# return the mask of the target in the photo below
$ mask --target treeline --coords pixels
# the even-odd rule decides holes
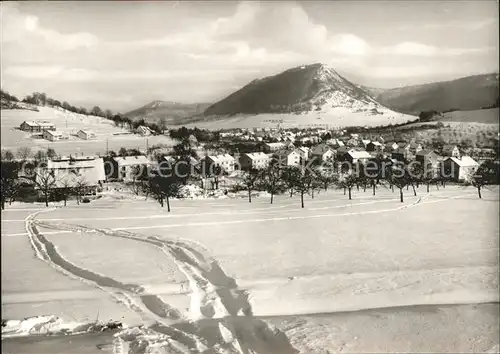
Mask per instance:
[[[15,96],[10,94],[6,91],[2,90],[0,90],[0,97],[2,100],[6,100],[15,102],[19,102],[19,99]]]
[[[170,137],[174,139],[181,140],[190,139],[188,138],[193,137],[198,142],[208,142],[212,143],[220,141],[220,132],[216,131],[211,131],[203,129],[196,128],[196,127],[192,129],[184,127],[177,129],[171,129],[169,132]]]

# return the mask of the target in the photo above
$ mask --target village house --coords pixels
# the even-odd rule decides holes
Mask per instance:
[[[236,162],[233,156],[232,156],[228,154],[222,154],[218,155],[209,155],[205,157],[205,163],[206,168],[211,169],[212,167],[210,166],[217,166],[221,167],[222,170],[228,173],[234,172],[236,168]]]
[[[443,171],[444,177],[449,178],[454,181],[470,181],[472,174],[478,169],[479,165],[475,160],[468,156],[462,156],[461,158],[453,157],[447,157],[443,162]]]
[[[131,182],[139,176],[145,176],[147,172],[151,167],[153,163],[144,155],[140,155],[136,156],[131,156],[115,157],[111,160],[114,160],[112,172],[110,177],[126,182]]]
[[[148,136],[153,134],[154,132],[148,127],[142,125],[138,127],[135,132],[143,136]]]
[[[255,152],[251,153],[245,153],[240,156],[239,159],[240,166],[242,170],[259,169],[264,169],[268,167],[271,160],[269,156],[262,152]]]
[[[382,152],[384,147],[380,142],[376,141],[370,141],[366,146],[366,151],[369,152]]]
[[[411,159],[413,156],[410,151],[406,149],[403,147],[399,147],[392,151],[391,155],[392,159],[403,162],[403,161],[407,161]]]
[[[20,130],[33,133],[36,132],[42,132],[45,130],[52,130],[52,131],[56,130],[55,125],[52,123],[45,121],[24,121],[20,126]]]
[[[385,145],[384,152],[386,152],[390,154],[400,146],[395,142],[386,142]]]
[[[447,144],[448,145],[444,145],[442,149],[442,156],[460,158],[460,153],[459,149],[457,145]]]
[[[338,161],[345,161],[346,159],[347,154],[350,149],[349,148],[345,146],[342,146],[336,149],[336,157]]]
[[[95,193],[98,186],[106,180],[103,158],[100,158],[91,156],[89,157],[72,157],[70,156],[52,160],[48,160],[46,166],[37,168],[37,181],[39,185],[46,177],[48,172],[52,177],[54,182],[51,186],[55,189],[59,189],[65,187],[74,187],[80,183],[85,184],[85,188],[88,192]]]
[[[50,141],[67,140],[69,137],[61,132],[53,130],[44,130],[42,134],[43,138]]]
[[[328,162],[326,161],[331,162],[335,159],[336,153],[336,152],[327,145],[325,144],[319,144],[311,149],[310,153],[312,159],[318,159],[319,161]]]
[[[357,136],[354,136],[347,140],[346,145],[349,147],[358,147],[360,144],[360,142]]]
[[[372,141],[366,139],[362,139],[361,142],[363,147],[366,149],[367,145]]]
[[[410,153],[414,155],[423,149],[421,144],[420,143],[412,142],[413,143],[406,144],[405,149],[410,152]]]
[[[342,140],[334,138],[333,138],[326,141],[327,144],[334,148],[337,148],[345,146],[344,142]]]
[[[301,154],[298,149],[296,149],[288,153],[285,153],[284,157],[286,157],[286,166],[300,166],[303,162],[304,161],[302,156],[302,152]],[[281,156],[280,160],[281,162],[281,160],[283,156]]]
[[[300,147],[296,149],[295,149],[301,157],[303,161],[307,161],[309,158],[311,149],[308,147]]]
[[[275,143],[264,143],[263,146],[264,151],[268,153],[275,152],[285,148],[286,144],[281,142],[277,142]]]
[[[440,166],[440,157],[433,151],[424,149],[416,153],[416,161],[420,162],[424,172],[426,172],[426,175],[429,176],[436,177]]]
[[[352,164],[358,163],[365,163],[373,157],[367,152],[365,151],[359,151],[352,149],[347,152],[347,153],[344,159]]]
[[[96,137],[96,133],[90,130],[79,130],[77,133],[77,137],[81,138],[79,139],[88,140],[95,139]]]

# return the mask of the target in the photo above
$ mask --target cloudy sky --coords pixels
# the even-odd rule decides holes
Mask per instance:
[[[494,1],[381,1],[233,2],[227,1],[155,2],[2,2],[1,66],[2,88],[20,97],[35,91],[46,92],[49,96],[87,107],[97,104],[104,108],[124,112],[156,99],[185,102],[211,102],[220,99],[254,79],[276,73],[294,66],[318,62],[328,64],[356,83],[379,87],[389,87],[451,79],[474,74],[498,71],[498,3]]]

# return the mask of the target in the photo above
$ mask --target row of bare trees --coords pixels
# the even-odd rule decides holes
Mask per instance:
[[[240,186],[247,191],[249,204],[252,202],[252,191],[266,191],[271,195],[270,204],[274,202],[275,195],[288,192],[290,198],[295,194],[300,196],[301,207],[304,208],[304,196],[309,194],[313,200],[315,194],[322,190],[327,191],[330,187],[342,189],[351,201],[353,189],[366,191],[369,187],[375,197],[378,188],[382,186],[395,192],[395,187],[399,192],[400,201],[404,203],[404,190],[411,190],[414,196],[417,196],[417,191],[421,185],[425,185],[428,194],[432,185],[439,190],[440,186],[444,188],[448,180],[431,169],[426,169],[419,163],[392,162],[383,164],[373,160],[371,166],[356,164],[349,169],[343,169],[333,163],[314,164],[306,166],[281,166],[277,163],[271,163],[267,169],[258,170],[252,169],[244,173]],[[481,197],[481,189],[487,183],[480,169],[469,179],[469,183],[477,187],[479,199]]]

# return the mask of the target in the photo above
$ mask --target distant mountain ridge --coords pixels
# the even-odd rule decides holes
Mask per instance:
[[[180,120],[183,118],[191,117],[197,115],[202,114],[204,111],[210,104],[206,103],[193,103],[189,104],[169,101],[155,100],[141,107],[126,113],[124,115],[132,119],[143,119],[148,122],[156,122],[161,118],[165,118],[167,122]]]
[[[379,89],[363,87],[366,90],[371,93],[378,102],[396,111],[404,113],[418,115],[420,112],[433,110],[441,112],[456,110],[469,111],[487,108],[498,107],[499,91],[499,73],[490,73],[492,74],[475,75],[447,81],[389,89]]]
[[[289,69],[276,75],[254,80],[239,90],[207,108],[204,115],[224,115],[247,114],[304,112],[322,110],[328,107],[344,107],[356,110],[368,110],[380,106],[370,93],[341,76],[333,69],[321,63],[310,64]]]

